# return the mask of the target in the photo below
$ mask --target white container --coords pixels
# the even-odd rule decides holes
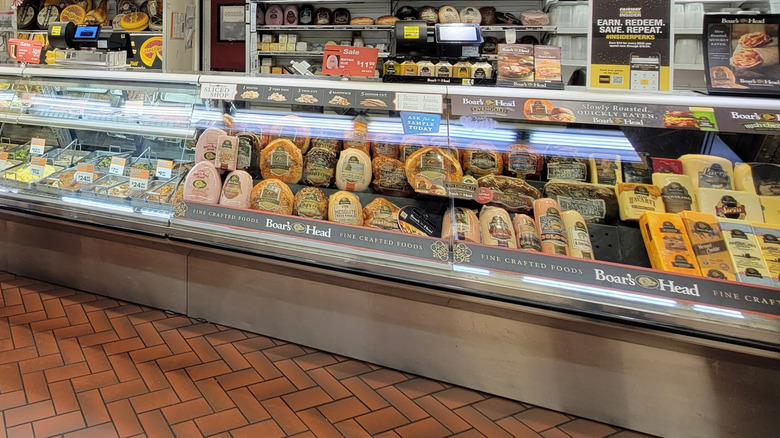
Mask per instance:
[[[589,5],[578,5],[573,7],[572,18],[572,27],[580,29],[588,27],[588,23],[590,16]]]
[[[691,29],[702,29],[703,25],[704,7],[703,3],[689,3],[685,5],[685,27]]]

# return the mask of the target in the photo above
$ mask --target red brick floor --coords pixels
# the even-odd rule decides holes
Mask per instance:
[[[0,272],[0,436],[15,437],[197,437],[204,436],[270,438],[289,436],[302,437],[477,437],[612,438],[647,437],[630,431],[455,386],[298,345],[154,309]]]

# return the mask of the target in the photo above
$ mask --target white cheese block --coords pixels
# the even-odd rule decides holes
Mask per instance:
[[[707,155],[689,154],[684,155],[679,158],[683,166],[683,172],[690,177],[694,187],[699,187],[732,190],[734,177],[732,162],[724,158]]]
[[[371,160],[368,154],[358,149],[352,148],[341,151],[339,159],[336,167],[335,184],[340,190],[359,191],[365,191],[372,179],[372,171]]]
[[[752,193],[762,196],[780,196],[780,165],[767,163],[736,163],[734,170],[734,177],[736,190]]]
[[[616,155],[612,156],[608,156],[592,154],[589,158],[590,180],[591,183],[605,185],[613,187],[622,182],[622,173],[620,157]]]
[[[780,228],[770,224],[764,223],[750,223],[753,228],[764,259],[775,287],[780,287]]]
[[[753,229],[749,224],[739,221],[723,219],[719,221],[725,242],[737,274],[737,280],[740,282],[768,286],[772,286],[773,283],[767,266],[763,258],[759,244]]]
[[[661,189],[662,197],[665,207],[667,213],[678,213],[685,210],[692,211],[698,211],[698,204],[696,198],[695,190],[689,176],[667,173],[654,173],[652,176],[653,185]]]
[[[712,214],[719,218],[760,222],[764,222],[764,219],[759,198],[757,195],[745,192],[715,189],[699,188],[697,198],[700,212]]]
[[[665,207],[661,195],[661,191],[657,186],[648,184],[622,183],[617,186],[616,191],[618,195],[620,219],[624,221],[631,220],[639,220],[642,215],[647,212],[652,212],[665,213]]]

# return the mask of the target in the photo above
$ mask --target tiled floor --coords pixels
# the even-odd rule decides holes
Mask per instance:
[[[0,436],[17,437],[110,437],[115,436],[184,437],[212,436],[265,438],[284,437],[460,437],[612,437],[616,438],[645,437],[633,432],[458,387],[278,340],[157,310],[0,272]]]

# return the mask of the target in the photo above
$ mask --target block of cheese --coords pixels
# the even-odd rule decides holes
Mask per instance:
[[[614,186],[622,182],[622,174],[620,158],[618,155],[611,156],[592,154],[589,158],[590,182],[594,184],[598,184],[610,186]]]
[[[742,220],[757,222],[764,222],[760,201],[757,195],[745,192],[703,188],[699,188],[697,195],[697,199],[700,212],[709,213],[714,215],[720,218]]]
[[[764,217],[764,222],[769,224],[776,225],[780,225],[780,196],[759,196],[759,201],[760,201]]]
[[[534,209],[537,231],[540,238],[542,252],[546,253],[562,255],[570,255],[569,244],[559,206],[555,200],[551,198],[541,198],[534,201]]]
[[[719,221],[724,239],[732,261],[739,282],[768,286],[773,285],[768,268],[765,262],[753,229],[749,224],[741,221],[722,219]]]
[[[696,259],[685,231],[683,222],[680,215],[674,214],[649,212],[642,215],[640,219],[640,228],[648,253],[652,267],[657,270],[695,275],[701,275]]]
[[[678,213],[685,210],[694,211],[699,211],[695,197],[695,190],[690,179],[687,175],[681,175],[669,173],[653,173],[653,184],[661,189],[662,198],[667,213]]]
[[[517,248],[517,241],[509,214],[502,208],[491,206],[483,206],[479,214],[482,243],[488,245],[509,248]]]
[[[584,219],[578,212],[572,210],[565,211],[561,214],[566,232],[570,250],[570,255],[573,257],[587,259],[594,259],[593,250],[588,229]]]
[[[665,209],[660,190],[657,186],[649,184],[620,183],[617,187],[617,192],[619,203],[620,219],[624,221],[629,220],[638,220],[645,212],[653,212],[664,213]]]
[[[780,287],[780,228],[766,223],[751,223],[755,233],[756,238],[761,249],[762,255],[766,264],[775,287]]]
[[[447,239],[452,238],[455,240],[461,240],[476,243],[480,243],[480,227],[479,220],[473,210],[461,207],[449,208],[443,217],[442,232],[442,239]]]
[[[734,177],[736,190],[757,194],[763,196],[780,196],[780,165],[767,163],[736,163],[734,170]]]
[[[690,242],[703,277],[706,277],[736,281],[736,276],[717,218],[710,214],[690,211],[684,211],[680,215],[683,221]]]
[[[732,190],[734,177],[733,172],[733,164],[727,159],[708,155],[688,154],[680,157],[679,159],[682,163],[684,173],[690,177],[694,187],[710,188]]]

